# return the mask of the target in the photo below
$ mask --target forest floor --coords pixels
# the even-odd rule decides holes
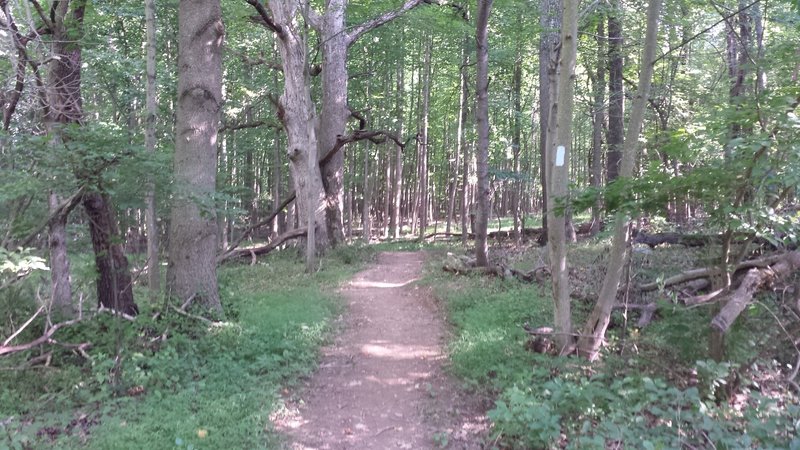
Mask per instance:
[[[378,255],[377,262],[358,274],[340,290],[347,306],[341,320],[342,329],[331,344],[324,348],[321,363],[316,373],[295,392],[287,394],[286,407],[272,416],[275,429],[285,434],[288,448],[295,450],[330,449],[428,449],[436,448],[467,449],[481,448],[488,426],[481,400],[466,392],[446,371],[447,357],[444,347],[448,331],[440,310],[428,289],[417,285],[425,258],[424,252],[386,252]]]

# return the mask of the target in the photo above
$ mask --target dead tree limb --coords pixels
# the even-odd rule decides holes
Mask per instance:
[[[699,268],[697,269],[692,269],[665,279],[660,282],[656,281],[643,284],[638,286],[638,290],[643,291],[650,291],[658,289],[660,285],[665,288],[678,284],[702,278],[706,278],[720,274],[719,268]],[[757,267],[761,268],[770,266],[785,257],[785,253],[742,262],[736,266],[735,271]]]
[[[283,201],[278,207],[273,210],[271,214],[257,223],[247,228],[238,239],[233,242],[228,248],[228,249],[217,257],[217,264],[219,264],[228,259],[229,259],[243,241],[249,237],[253,232],[259,228],[272,222],[276,216],[288,206],[291,202],[295,200],[296,194],[293,190]]]
[[[82,319],[75,319],[59,323],[58,323],[49,328],[43,335],[27,343],[16,345],[4,345],[0,346],[0,356],[16,353],[23,351],[29,350],[49,342],[53,336],[59,329],[70,326],[82,321]]]
[[[218,263],[220,263],[230,259],[245,257],[249,257],[253,258],[257,255],[264,255],[274,250],[287,241],[301,237],[306,235],[308,229],[304,228],[296,228],[298,229],[291,230],[279,236],[267,244],[255,247],[239,248],[228,252],[224,257],[218,258]]]
[[[800,268],[800,250],[781,255],[778,261],[766,268],[753,267],[749,270],[740,284],[731,294],[720,311],[713,319],[711,325],[722,333],[726,332],[745,308],[753,301],[753,297],[762,286],[783,278]]]

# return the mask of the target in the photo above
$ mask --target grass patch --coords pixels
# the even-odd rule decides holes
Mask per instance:
[[[48,368],[0,371],[0,384],[5,387],[0,394],[0,448],[153,448],[275,448],[278,439],[269,427],[269,414],[280,406],[280,390],[314,369],[319,349],[331,332],[331,321],[342,307],[331,291],[370,259],[371,250],[360,248],[332,252],[323,262],[320,272],[310,275],[303,273],[302,263],[289,254],[276,254],[253,266],[228,265],[220,270],[220,291],[227,318],[225,325],[210,328],[200,322],[170,314],[155,322],[149,320],[153,307],[139,300],[143,311],[135,324],[101,316],[65,331],[59,338],[64,342],[93,342],[90,362],[64,352],[54,356],[54,365]],[[154,339],[166,332],[169,337],[164,342]]]

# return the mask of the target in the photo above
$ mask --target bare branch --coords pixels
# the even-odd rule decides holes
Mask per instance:
[[[352,28],[346,37],[347,45],[349,47],[364,34],[389,22],[395,19],[406,12],[424,3],[429,3],[425,0],[407,0],[401,7],[395,10],[387,12]]]
[[[22,240],[19,246],[24,247],[30,244],[42,230],[59,217],[69,214],[80,202],[83,196],[85,190],[85,186],[82,187],[54,210],[48,218],[29,234],[26,238]]]
[[[73,325],[81,321],[83,319],[75,319],[56,324],[47,330],[42,336],[27,343],[13,346],[5,345],[0,346],[0,356],[2,356],[28,350],[37,347],[50,341],[55,332],[62,328]]]
[[[259,0],[244,0],[255,8],[259,15],[258,17],[254,18],[254,21],[266,27],[278,35],[279,38],[283,39],[285,32],[281,26],[275,23],[264,6]]]
[[[259,120],[259,121],[250,122],[226,123],[221,126],[218,131],[220,133],[245,129],[256,128],[263,126],[276,129],[281,129],[282,125],[272,121]]]

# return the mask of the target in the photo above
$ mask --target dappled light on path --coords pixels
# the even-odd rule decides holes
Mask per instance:
[[[444,372],[442,366],[446,359],[442,346],[445,340],[444,324],[427,290],[417,286],[423,260],[423,253],[382,253],[377,264],[359,274],[341,289],[349,310],[341,319],[345,329],[332,345],[325,348],[318,372],[309,380],[308,387],[287,399],[285,408],[273,414],[271,418],[274,426],[288,435],[289,448],[298,450],[325,449],[438,449],[436,442],[446,436],[453,448],[480,449],[480,437],[487,427],[484,416],[474,404],[468,405],[466,399]]]

